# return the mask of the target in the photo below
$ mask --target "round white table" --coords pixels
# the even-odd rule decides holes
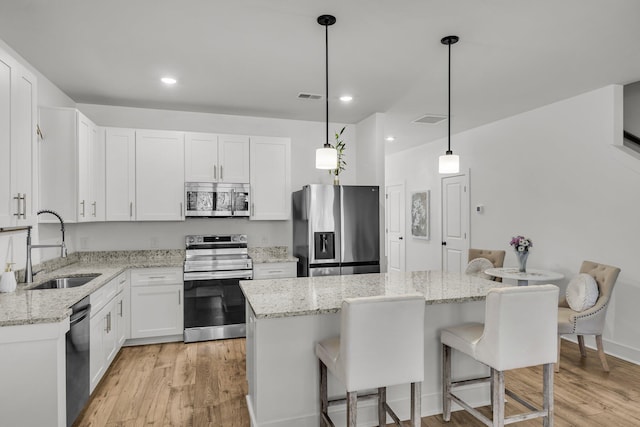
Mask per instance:
[[[534,281],[538,282],[545,281],[553,281],[563,279],[564,275],[560,273],[552,271],[536,269],[529,269],[525,272],[519,272],[517,267],[504,267],[502,268],[491,268],[483,271],[488,275],[505,279],[510,279],[517,280],[518,286],[527,286],[529,281]]]

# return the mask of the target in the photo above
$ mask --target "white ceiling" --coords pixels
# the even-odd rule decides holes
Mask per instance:
[[[624,84],[640,80],[640,0],[232,0],[0,0],[0,37],[76,102],[321,121],[325,119],[324,101],[297,100],[298,92],[324,94],[324,28],[315,22],[319,15],[327,13],[337,16],[337,23],[329,29],[330,121],[354,124],[376,112],[385,113],[385,133],[395,135],[398,141],[388,146],[389,153],[446,136],[446,121],[437,125],[409,124],[423,114],[447,115],[447,48],[440,43],[442,36],[457,34],[461,41],[452,47],[452,133],[458,132],[608,84]],[[176,76],[178,84],[168,89],[158,81],[164,75]],[[354,101],[344,105],[336,98],[345,92],[354,96]]]

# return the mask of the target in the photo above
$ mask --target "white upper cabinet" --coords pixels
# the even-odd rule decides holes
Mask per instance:
[[[251,163],[250,169],[251,173],[251,220],[286,220],[290,218],[291,204],[290,138],[278,137],[251,137],[251,151],[250,155]]]
[[[96,126],[91,120],[75,109],[42,107],[40,111],[40,126],[43,136],[40,146],[40,208],[53,210],[60,214],[66,222],[81,222],[104,221],[105,215],[105,152],[104,129]],[[50,216],[42,216],[40,222],[58,221]]]
[[[185,180],[184,143],[184,132],[165,131],[136,130],[136,152],[135,156],[136,172],[136,220],[169,221],[178,221],[184,219],[184,184]]]
[[[249,169],[249,137],[243,136],[209,134],[205,133],[185,133],[185,182],[215,182],[248,183],[250,178]]]
[[[36,131],[37,81],[33,75],[4,51],[0,49],[0,151],[0,226],[29,225],[35,223],[35,201],[33,180]]]
[[[249,183],[250,179],[250,152],[249,137],[243,136],[220,135],[218,138],[218,154],[220,171],[219,182],[238,183]]]
[[[131,221],[135,219],[135,129],[106,128],[106,152],[105,191],[106,221]]]

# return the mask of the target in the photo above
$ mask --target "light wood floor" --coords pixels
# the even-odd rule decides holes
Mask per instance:
[[[199,427],[204,426],[229,427],[246,427],[250,425],[245,400],[247,389],[245,374],[245,339],[186,344],[174,343],[123,348],[94,393],[87,407],[74,426],[106,426],[110,427],[151,426]],[[561,372],[555,375],[555,426],[596,427],[640,427],[640,366],[608,356],[611,373],[603,373],[596,352],[589,350],[587,359],[581,359],[576,344],[562,341]],[[542,379],[541,367],[511,371],[506,374],[507,387],[538,404],[542,401],[541,387]],[[453,413],[451,422],[445,423],[440,415],[422,418],[422,427],[448,426],[453,427],[483,425],[463,411]],[[507,414],[524,410],[517,403],[506,403]],[[525,427],[543,425],[539,419],[516,424]],[[490,416],[488,408],[483,411]]]

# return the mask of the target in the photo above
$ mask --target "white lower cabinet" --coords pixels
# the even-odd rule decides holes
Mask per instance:
[[[148,268],[144,269],[135,269],[131,271],[131,338],[150,338],[183,334],[183,273],[181,268]]]
[[[129,291],[128,272],[125,271],[90,296],[92,308],[90,323],[90,394],[94,390],[127,338],[129,332],[128,297]]]

